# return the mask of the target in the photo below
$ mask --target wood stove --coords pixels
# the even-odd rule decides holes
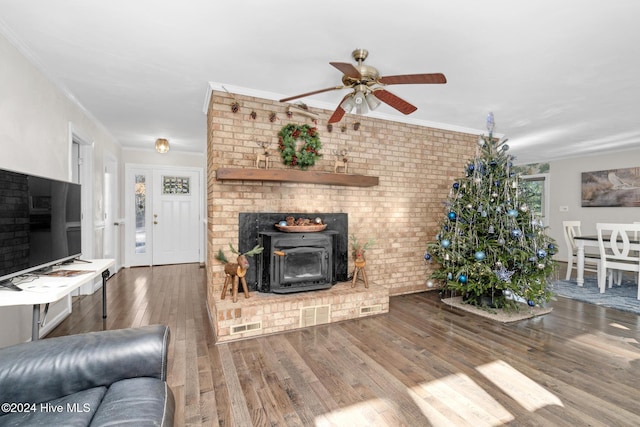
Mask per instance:
[[[301,233],[263,232],[259,234],[260,244],[265,248],[258,263],[259,279],[258,288],[264,292],[287,293],[330,288],[336,281],[336,273],[334,267],[334,249],[337,232]]]
[[[248,260],[251,266],[247,272],[246,279],[250,291],[272,292],[271,277],[265,275],[276,261],[272,249],[268,247],[274,239],[278,240],[282,237],[286,246],[284,259],[278,258],[277,262],[285,262],[284,266],[280,266],[277,273],[282,275],[283,286],[279,292],[295,292],[332,287],[336,282],[348,281],[348,215],[344,213],[301,213],[295,212],[257,213],[245,212],[239,214],[239,252],[247,252],[257,244],[264,247],[263,253]],[[286,233],[278,231],[274,225],[288,216],[319,218],[328,226],[323,232],[299,233]],[[328,262],[329,258],[319,253],[316,249],[305,249],[292,251],[296,244],[299,247],[316,248],[322,243],[325,253],[330,253],[325,244],[327,236],[331,242],[330,261],[326,271],[306,266],[307,261],[316,261],[323,258]],[[315,276],[322,275],[328,271],[330,280],[321,280]]]

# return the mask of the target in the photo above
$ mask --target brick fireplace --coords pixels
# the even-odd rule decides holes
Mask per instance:
[[[367,117],[348,115],[331,131],[325,126],[331,111],[310,108],[320,117],[317,124],[323,156],[309,172],[309,176],[321,172],[332,173],[335,161],[333,153],[347,148],[349,159],[349,174],[354,174],[354,185],[349,185],[349,176],[323,183],[304,182],[218,179],[216,172],[221,169],[253,170],[257,153],[263,151],[257,142],[267,142],[271,155],[271,170],[286,173],[290,168],[281,164],[277,147],[277,132],[288,123],[312,123],[307,116],[286,117],[286,104],[262,98],[229,93],[213,89],[207,113],[208,132],[208,245],[207,249],[208,303],[218,341],[240,338],[308,326],[306,319],[335,321],[387,311],[389,296],[425,290],[430,267],[422,260],[426,243],[435,236],[438,219],[444,214],[444,204],[451,184],[464,170],[465,163],[474,156],[477,135]],[[375,240],[375,245],[366,253],[369,288],[365,290],[361,282],[354,289],[349,282],[340,280],[329,289],[298,293],[274,295],[254,291],[248,300],[241,295],[235,305],[230,298],[220,301],[220,295],[224,281],[223,266],[213,258],[219,249],[227,250],[230,242],[236,247],[243,244],[239,239],[241,213],[260,213],[264,212],[291,212],[308,216],[328,212],[345,213],[348,217],[348,234],[362,241]],[[377,185],[365,187],[356,185],[358,176],[376,177]],[[350,254],[345,262],[348,275],[354,270]],[[230,109],[235,100],[242,106],[236,114]],[[256,269],[256,260],[250,258],[251,270]],[[356,120],[361,123],[357,132],[352,125]],[[239,330],[229,333],[237,325]]]

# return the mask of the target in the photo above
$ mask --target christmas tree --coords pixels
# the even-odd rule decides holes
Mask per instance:
[[[446,208],[435,241],[429,243],[424,258],[429,262],[435,262],[436,266],[431,277],[444,283],[444,288],[463,296],[467,303],[492,307],[516,306],[517,301],[525,301],[531,306],[547,303],[552,296],[548,286],[548,280],[554,271],[557,263],[551,258],[557,249],[555,242],[548,236],[541,220],[535,216],[530,207],[528,194],[520,184],[520,178],[513,166],[513,157],[508,154],[507,139],[493,138],[494,118],[491,112],[487,118],[488,136],[482,135],[479,140],[479,154],[465,166],[465,175],[453,183],[446,204]]]

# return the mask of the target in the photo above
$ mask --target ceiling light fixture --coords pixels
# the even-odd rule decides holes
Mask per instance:
[[[364,93],[362,92],[357,92],[354,97],[355,106],[356,110],[356,114],[364,114],[368,113],[368,108]]]
[[[371,110],[375,110],[381,103],[366,85],[360,85],[356,87],[354,92],[346,97],[340,105],[340,108],[346,113],[351,113],[355,109],[355,113],[360,115],[366,114]]]
[[[169,143],[168,139],[160,138],[155,141],[155,148],[158,153],[163,154],[167,153],[169,151],[170,145],[169,147]]]
[[[380,106],[381,102],[380,100],[376,98],[373,92],[369,92],[365,97],[366,100],[370,110],[374,110]]]
[[[354,97],[355,96],[351,95],[345,99],[341,104],[340,106],[346,113],[350,113],[353,109],[355,105]]]

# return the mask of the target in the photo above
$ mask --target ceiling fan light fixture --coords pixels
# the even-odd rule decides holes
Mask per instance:
[[[355,110],[356,108],[356,114],[360,115],[367,114],[369,110],[369,109],[366,102],[362,102],[362,103],[356,105]]]
[[[158,153],[163,154],[167,153],[169,150],[170,146],[169,145],[169,141],[164,138],[160,138],[155,141],[155,148]]]
[[[342,85],[317,90],[281,99],[280,102],[284,102],[334,90],[350,89],[354,91],[345,96],[329,119],[331,124],[339,122],[346,113],[351,113],[355,106],[357,114],[365,114],[378,108],[381,103],[386,104],[405,115],[415,112],[417,107],[382,88],[382,86],[401,84],[443,84],[447,82],[446,77],[441,73],[428,73],[381,76],[375,67],[363,64],[369,53],[366,49],[357,49],[352,52],[352,56],[357,65],[345,62],[330,62],[329,64],[342,73]]]
[[[369,109],[373,111],[374,110],[380,106],[381,102],[382,101],[378,100],[372,92],[370,92],[365,96]]]
[[[355,94],[354,99],[354,101],[356,110],[356,114],[366,114],[368,111],[368,107],[364,92],[360,91],[359,91]]]
[[[355,105],[355,103],[353,95],[348,97],[344,100],[340,106],[346,113],[350,113],[353,109]]]

